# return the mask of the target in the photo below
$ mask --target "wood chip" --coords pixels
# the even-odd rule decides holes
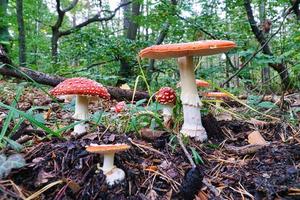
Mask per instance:
[[[266,145],[267,143],[260,133],[259,131],[255,131],[251,132],[248,136],[248,140],[249,144],[253,144],[256,145],[254,144],[261,145]]]

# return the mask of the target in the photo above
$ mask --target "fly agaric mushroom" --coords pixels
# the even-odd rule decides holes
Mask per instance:
[[[100,168],[106,176],[106,181],[109,186],[113,186],[113,185],[118,183],[125,179],[125,173],[122,169],[118,168],[114,165],[114,157],[115,153],[128,150],[130,146],[126,144],[110,144],[104,145],[91,144],[91,145],[86,147],[87,152],[102,154],[104,157],[103,164],[104,165]]]
[[[76,96],[75,113],[72,117],[76,119],[83,120],[85,120],[89,118],[88,106],[90,98],[91,97],[107,99],[110,99],[110,95],[105,87],[99,83],[95,81],[89,79],[83,78],[69,78],[71,79],[67,79],[59,84],[54,88],[49,93],[55,96]],[[74,130],[73,134],[76,135],[80,134],[85,133],[88,126],[89,125],[81,123],[74,126]]]
[[[203,126],[202,127],[200,108],[200,99],[197,92],[197,88],[195,78],[193,60],[193,56],[204,56],[227,52],[228,51],[236,46],[235,42],[230,41],[218,40],[209,40],[205,41],[201,41],[186,43],[172,44],[160,45],[156,45],[143,49],[139,54],[140,57],[144,57],[154,59],[174,58],[178,58],[179,68],[180,68],[181,90],[181,99],[183,106],[184,123],[180,131],[184,134],[194,138],[199,141],[203,141],[207,139],[207,134]]]
[[[155,94],[156,101],[162,105],[163,111],[164,125],[168,128],[170,128],[170,125],[172,117],[172,111],[174,106],[176,102],[176,91],[169,87],[163,87]]]
[[[118,102],[112,109],[114,112],[119,113],[125,109],[126,105],[125,101],[120,101],[122,102]]]
[[[211,97],[216,99],[217,100],[219,101],[216,101],[216,106],[217,108],[221,106],[221,104],[220,100],[223,98],[225,98],[229,96],[225,93],[221,92],[206,92],[208,93],[203,93],[203,96],[207,97]]]

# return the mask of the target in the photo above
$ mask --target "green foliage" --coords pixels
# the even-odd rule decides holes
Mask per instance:
[[[11,171],[13,169],[21,168],[22,167],[26,164],[25,160],[21,154],[14,154],[7,157],[3,154],[0,154],[0,179],[2,179],[6,177]]]

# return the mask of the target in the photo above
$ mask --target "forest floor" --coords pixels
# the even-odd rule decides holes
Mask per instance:
[[[178,144],[171,141],[172,134],[165,131],[151,137],[132,132],[127,133],[121,132],[90,123],[95,127],[94,131],[75,139],[70,136],[71,131],[65,131],[62,138],[48,137],[45,132],[33,126],[25,120],[11,138],[24,146],[21,152],[26,161],[26,165],[19,169],[13,169],[6,179],[0,180],[0,199],[24,199],[34,194],[39,194],[39,199],[147,199],[151,200],[160,199],[183,199],[182,192],[189,193],[197,199],[300,199],[300,133],[295,127],[288,123],[281,121],[245,119],[237,119],[233,116],[226,115],[221,117],[210,114],[203,117],[203,123],[209,135],[209,140],[203,144],[190,140],[188,145],[189,152],[193,147],[201,157],[202,162],[198,165],[210,187],[204,184],[194,195],[192,189],[181,187],[186,174],[191,166],[182,149]],[[51,128],[63,127],[74,121],[71,119],[72,113],[69,109],[64,109],[59,105],[64,103],[57,103],[40,90],[32,87],[26,87],[16,106],[19,110],[26,111],[33,107],[45,106],[49,109],[42,108],[35,110],[35,115],[44,118],[44,124]],[[105,182],[105,176],[101,171],[96,174],[97,164],[102,162],[101,156],[97,154],[92,154],[85,151],[85,146],[92,143],[102,144],[119,143],[128,143],[131,147],[128,151],[115,155],[115,165],[122,169],[126,172],[126,181],[109,188]],[[13,101],[18,83],[9,79],[1,82],[2,87],[0,101],[8,105]],[[248,136],[254,132],[258,133],[268,142],[264,145],[249,144]],[[2,127],[8,111],[0,107],[0,127]],[[111,105],[116,102],[101,102],[101,108],[109,113]],[[2,154],[10,155],[16,151],[9,147],[1,150]],[[88,107],[95,113],[99,107],[99,102]],[[243,112],[244,107],[235,107],[233,112]],[[9,130],[13,128],[14,124],[9,125]],[[300,100],[293,98],[293,103]]]

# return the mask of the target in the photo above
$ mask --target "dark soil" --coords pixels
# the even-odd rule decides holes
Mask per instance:
[[[262,128],[258,128],[247,122],[235,120],[231,121],[217,121],[211,114],[203,118],[203,123],[208,132],[209,138],[208,142],[203,144],[190,140],[190,145],[196,149],[204,162],[192,171],[191,166],[179,145],[170,142],[171,134],[165,133],[152,140],[145,140],[135,133],[119,133],[112,131],[107,131],[105,127],[99,126],[96,131],[80,138],[67,140],[58,138],[47,139],[40,131],[23,131],[30,126],[28,122],[14,139],[19,139],[25,135],[30,136],[30,144],[21,152],[26,160],[26,166],[17,170],[13,170],[6,179],[12,181],[19,189],[4,181],[0,181],[0,199],[20,199],[20,191],[27,197],[42,188],[58,180],[63,181],[40,194],[39,199],[55,200],[62,199],[142,199],[190,199],[201,193],[209,199],[300,199],[300,143],[293,139],[293,131],[289,126],[282,123],[270,124]],[[109,188],[105,182],[105,175],[97,169],[97,164],[102,164],[102,157],[97,154],[92,154],[85,151],[85,146],[91,143],[104,144],[126,143],[132,146],[128,151],[115,155],[115,165],[125,171],[127,177],[123,182]],[[257,129],[261,134],[271,144],[253,153],[242,156],[227,152],[223,147],[224,143],[238,147],[247,145],[247,134]],[[70,113],[65,113],[51,101],[50,106],[58,112],[49,119],[55,118],[63,121]],[[216,189],[220,192],[220,196],[216,197],[213,191],[201,182],[203,176]],[[23,102],[29,102],[29,107],[35,104],[34,99],[29,100],[22,96]],[[10,149],[5,149],[1,152],[8,155],[15,152]],[[286,139],[284,143],[282,140],[282,133]],[[29,109],[24,105],[23,110]],[[45,102],[50,100],[44,97]],[[100,134],[101,140],[97,139]],[[44,105],[43,101],[38,103]]]

